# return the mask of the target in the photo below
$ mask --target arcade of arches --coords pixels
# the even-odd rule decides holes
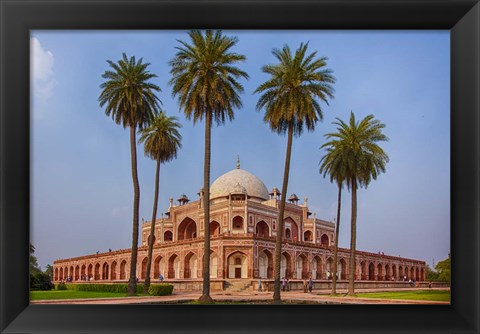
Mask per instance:
[[[301,204],[296,194],[285,207],[284,230],[279,232],[277,223],[280,194],[276,186],[269,192],[263,182],[253,174],[242,169],[238,163],[237,168],[226,173],[215,180],[211,185],[210,235],[211,239],[210,262],[210,275],[213,280],[254,279],[271,279],[274,275],[274,265],[275,241],[277,233],[281,233],[283,238],[280,275],[295,280],[311,278],[318,281],[331,279],[333,275],[333,247],[335,228],[334,222],[317,218],[309,209],[307,197]],[[191,200],[184,194],[175,202],[171,197],[167,214],[157,219],[153,238],[154,242],[151,272],[152,280],[157,280],[161,274],[167,281],[202,281],[204,229],[202,199],[203,193],[201,189],[196,200]],[[58,260],[54,261],[54,281],[70,280],[75,281],[127,281],[130,275],[130,249],[123,249]],[[365,252],[357,249],[355,280],[368,281],[396,281],[406,279],[421,281],[425,279],[425,261]],[[150,235],[151,222],[142,222],[140,235],[141,241],[138,250],[136,276],[141,280],[145,279],[147,262],[147,246]],[[349,272],[349,250],[340,248],[336,275],[341,280],[347,280]]]

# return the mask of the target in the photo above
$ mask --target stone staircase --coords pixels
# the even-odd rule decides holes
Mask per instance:
[[[252,291],[252,287],[251,280],[245,279],[237,279],[233,280],[231,279],[227,281],[225,281],[225,291],[228,292],[237,292]]]

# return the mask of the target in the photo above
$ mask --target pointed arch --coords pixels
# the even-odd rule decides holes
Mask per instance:
[[[177,279],[180,277],[180,263],[179,256],[176,254],[172,254],[174,255],[171,255],[168,261],[168,278]]]
[[[236,251],[229,255],[227,259],[228,267],[228,278],[248,278],[248,256],[244,253],[240,251]]]
[[[260,237],[266,237],[270,236],[270,229],[268,225],[265,221],[261,220],[262,221],[257,222],[255,230],[256,235]]]
[[[331,246],[330,245],[330,241],[328,235],[324,233],[325,234],[322,234],[320,242],[322,246],[327,247]]]
[[[121,280],[125,280],[127,276],[126,273],[126,266],[127,262],[126,260],[122,260],[120,266],[120,278]]]
[[[117,272],[116,274],[117,268],[117,261],[114,260],[111,264],[110,279],[113,280],[117,280]]]
[[[198,266],[198,261],[197,256],[194,252],[190,252],[185,256],[184,263],[184,278],[189,279],[195,279],[197,278]]]
[[[221,234],[221,227],[219,223],[220,222],[215,221],[211,221],[213,222],[210,222],[210,236],[217,236]]]
[[[265,249],[259,253],[259,276],[262,278],[273,278],[273,255],[269,250]]]
[[[178,227],[177,239],[179,240],[192,239],[197,237],[197,225],[195,221],[189,217],[187,217],[182,220]]]

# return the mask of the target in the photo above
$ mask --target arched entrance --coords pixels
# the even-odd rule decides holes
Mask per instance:
[[[228,257],[228,277],[231,278],[247,278],[248,273],[247,264],[247,257],[244,253],[240,252],[235,252]]]
[[[159,255],[155,258],[154,263],[154,278],[157,279],[158,279],[161,273],[165,278],[165,264],[162,256]]]
[[[375,267],[373,263],[370,263],[369,265],[368,276],[368,280],[373,281],[375,280]]]
[[[123,260],[120,265],[120,278],[121,280],[125,280],[126,278],[126,260]]]
[[[307,258],[304,254],[300,254],[297,258],[296,263],[296,278],[300,279],[304,279],[307,278],[308,274],[308,263]]]
[[[219,223],[215,221],[212,221],[210,224],[210,234],[213,238],[213,236],[217,236],[221,234],[221,228]]]
[[[164,234],[164,240],[165,242],[169,242],[173,240],[173,233],[170,231],[165,231]]]
[[[383,267],[381,263],[378,263],[377,268],[377,279],[378,281],[382,281],[383,279]]]
[[[360,279],[363,280],[367,280],[368,278],[368,273],[366,263],[367,262],[363,261],[360,264],[360,271],[361,271],[360,275]]]
[[[188,217],[187,216],[180,224],[178,228],[178,240],[182,240],[196,238],[197,236],[197,228],[196,224],[194,220]]]
[[[304,234],[304,241],[312,241],[313,239],[313,235],[311,231],[305,231]]]
[[[80,267],[77,265],[75,268],[74,280],[79,280],[80,276]]]
[[[273,278],[273,257],[271,252],[267,250],[263,250],[259,255],[259,277],[264,278]]]
[[[333,277],[333,259],[330,257],[329,257],[326,262],[326,279],[332,279]]]
[[[146,277],[146,273],[148,258],[147,257],[143,258],[143,259],[141,263],[141,273],[140,277],[141,279],[145,279]]]
[[[329,245],[330,245],[328,236],[325,234],[324,233],[321,237],[321,245],[325,247],[329,247]]]
[[[298,226],[294,220],[292,218],[288,217],[288,218],[284,220],[285,232],[285,236],[287,239],[291,239],[294,241],[298,241],[299,239],[299,231]],[[291,232],[289,232],[290,235],[287,234],[287,230]]]
[[[291,267],[292,269],[291,261],[291,257],[289,253],[285,252],[283,252],[281,258],[281,265],[280,276],[281,278],[285,277],[287,278],[291,278]]]
[[[343,259],[340,259],[338,267],[338,278],[342,280],[344,280],[346,279],[347,267],[345,259],[341,258]]]
[[[105,262],[102,267],[102,280],[108,280],[109,278],[109,267],[108,263]]]
[[[81,266],[81,279],[85,280],[86,278],[86,268],[85,264]]]
[[[321,279],[322,277],[322,262],[320,257],[319,256],[315,256],[312,261],[312,267],[311,271],[312,279]]]
[[[218,274],[217,275],[218,269],[218,257],[216,253],[212,251],[210,253],[210,277],[213,278],[217,278]]]
[[[398,278],[396,265],[393,264],[392,267],[392,274],[393,280],[397,280]]]
[[[387,281],[391,280],[391,276],[390,267],[387,263],[385,266],[385,275],[384,280]]]
[[[266,222],[262,221],[261,221],[257,223],[255,231],[256,231],[256,235],[260,237],[267,237],[270,235],[269,230],[269,228]]]
[[[239,216],[235,216],[232,221],[232,224],[233,230],[243,230],[244,226],[243,221],[243,217]]]
[[[94,280],[100,280],[100,265],[98,262],[95,266],[95,269]]]
[[[189,252],[186,256],[185,258],[184,265],[184,278],[189,279],[189,278],[194,279],[198,278],[197,277],[197,269],[198,271],[197,264],[197,257],[193,252]]]
[[[87,279],[90,278],[94,278],[93,273],[93,265],[91,264],[89,264],[87,271],[88,275],[87,273],[88,276]]]
[[[59,276],[59,280],[63,280],[64,279],[63,274],[63,268],[60,268],[59,272],[60,272]]]
[[[168,278],[173,278],[171,279],[178,278],[179,278],[180,270],[180,262],[179,257],[175,254],[174,254],[169,258],[168,265]]]
[[[117,262],[115,261],[113,261],[111,265],[111,272],[110,276],[111,280],[116,280],[117,278],[116,269],[117,271]]]

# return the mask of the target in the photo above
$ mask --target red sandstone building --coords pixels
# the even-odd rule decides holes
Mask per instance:
[[[273,278],[273,258],[277,228],[277,217],[280,193],[276,187],[270,192],[258,177],[244,170],[237,163],[237,168],[219,177],[211,185],[211,216],[210,229],[211,234],[210,267],[212,289],[222,289],[241,278],[247,286],[261,277],[265,282]],[[158,280],[160,273],[168,281],[174,282],[177,289],[201,289],[204,227],[202,201],[202,191],[199,191],[197,200],[191,201],[183,194],[175,206],[171,198],[167,218],[157,219],[151,271],[153,281]],[[285,209],[284,242],[282,248],[281,277],[288,277],[292,281],[312,277],[318,284],[332,277],[333,259],[334,223],[316,218],[309,210],[307,197],[301,205],[297,196],[293,194],[289,199]],[[90,276],[90,282],[104,282],[127,281],[129,277],[130,259],[130,249],[120,250],[54,261],[54,281],[61,281],[70,276],[74,282]],[[356,281],[401,281],[405,278],[417,281],[425,281],[425,262],[417,260],[366,252],[356,251]],[[137,268],[137,277],[144,280],[146,272],[148,242],[151,222],[143,222],[141,229],[141,244],[138,249]],[[349,249],[339,249],[337,273],[340,281],[348,279]]]

